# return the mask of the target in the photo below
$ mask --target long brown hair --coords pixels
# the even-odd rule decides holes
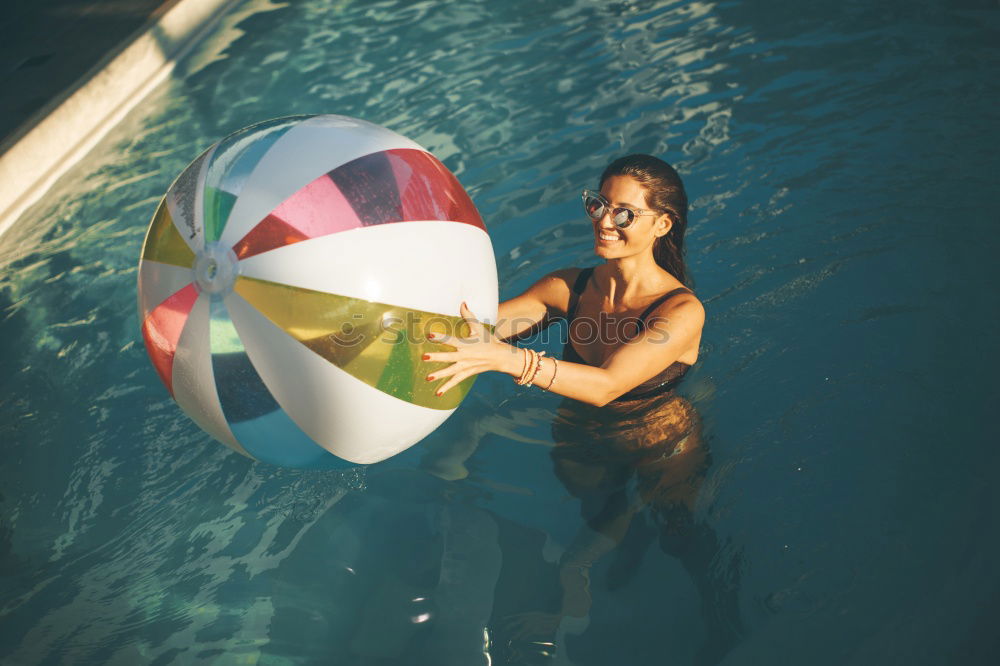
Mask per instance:
[[[602,187],[607,179],[613,176],[630,176],[644,187],[648,206],[654,211],[669,214],[673,221],[670,232],[654,241],[653,253],[656,263],[686,286],[691,286],[684,261],[684,236],[687,224],[688,199],[681,178],[670,164],[654,156],[643,154],[632,154],[617,159],[608,165],[601,176],[600,183]]]

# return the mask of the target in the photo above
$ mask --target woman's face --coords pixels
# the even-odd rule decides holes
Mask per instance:
[[[612,222],[610,211],[606,211],[602,218],[593,222],[595,238],[595,254],[606,259],[615,259],[636,255],[650,250],[657,237],[664,235],[669,231],[671,224],[669,216],[662,214],[653,214],[647,202],[645,188],[636,180],[629,176],[611,176],[603,183],[600,192],[613,207],[627,207],[639,212],[631,225],[624,229],[619,228]]]

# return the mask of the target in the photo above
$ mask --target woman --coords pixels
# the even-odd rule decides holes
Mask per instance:
[[[710,563],[719,561],[720,544],[711,528],[694,520],[695,502],[710,462],[698,413],[689,401],[672,390],[697,359],[705,312],[701,303],[688,288],[682,250],[688,203],[682,182],[670,164],[649,155],[630,155],[612,162],[601,175],[599,192],[583,191],[585,210],[593,221],[595,253],[607,261],[595,269],[564,269],[547,275],[521,295],[501,304],[494,336],[463,306],[461,311],[473,334],[466,338],[436,335],[431,339],[454,347],[456,351],[427,354],[425,360],[452,364],[427,376],[429,381],[444,379],[439,395],[470,375],[490,370],[506,372],[522,384],[531,382],[569,398],[559,406],[553,426],[552,460],[556,477],[579,502],[584,523],[557,563],[561,596],[554,606],[511,615],[494,628],[501,643],[555,649],[557,629],[565,617],[584,618],[590,612],[590,569],[597,560],[614,551],[616,557],[608,572],[608,588],[617,587],[634,575],[648,545],[658,537],[660,549],[682,561],[701,593],[707,634],[699,662],[716,663],[739,639],[737,555],[719,578],[711,573]],[[543,328],[560,316],[569,319],[569,335],[561,361],[540,357],[502,342]],[[460,446],[457,455],[437,455],[431,466],[453,470],[475,447]]]
[[[461,311],[473,334],[465,338],[433,333],[431,340],[455,347],[455,351],[425,354],[425,361],[452,363],[427,375],[428,382],[448,378],[437,391],[439,396],[467,377],[490,370],[511,374],[519,384],[532,384],[596,407],[670,390],[696,361],[705,315],[702,304],[687,287],[683,256],[683,237],[686,226],[687,199],[680,177],[670,165],[655,157],[637,154],[617,159],[606,168],[600,179],[600,192],[584,191],[584,204],[594,226],[594,252],[607,261],[594,269],[564,269],[548,274],[521,295],[500,304],[494,335],[462,304]],[[507,340],[545,326],[560,315],[570,320],[569,337],[562,362],[507,344]]]

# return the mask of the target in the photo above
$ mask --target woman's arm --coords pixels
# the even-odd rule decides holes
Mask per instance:
[[[555,271],[543,277],[535,283],[519,296],[503,302],[499,306],[497,324],[494,331],[498,338],[505,340],[515,338],[545,324],[545,319],[554,316],[565,315],[570,296],[570,280],[574,278],[578,270],[573,268]]]
[[[692,297],[672,299],[652,313],[643,332],[614,351],[601,367],[543,358],[534,383],[555,393],[597,406],[602,406],[656,375],[675,361],[698,338],[704,323],[704,308],[698,300]],[[503,342],[489,332],[463,304],[462,312],[473,333],[468,339],[436,334],[430,336],[433,341],[455,347],[456,351],[427,354],[423,359],[434,362],[452,362],[449,366],[427,376],[429,381],[451,377],[439,390],[438,396],[468,377],[488,370],[504,372],[518,378],[524,366],[524,351]]]

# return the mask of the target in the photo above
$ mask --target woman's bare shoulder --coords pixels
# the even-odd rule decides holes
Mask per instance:
[[[650,323],[655,320],[663,321],[672,320],[678,323],[682,321],[685,326],[699,329],[703,327],[706,315],[704,304],[691,289],[681,284],[665,292],[667,294],[676,291],[653,309],[649,316]],[[680,291],[681,287],[687,291]]]
[[[545,302],[561,302],[566,300],[573,288],[574,284],[582,269],[575,267],[569,267],[550,272],[538,280],[531,289],[540,295],[545,295]]]
[[[542,278],[550,280],[555,284],[571,290],[577,278],[584,269],[577,267],[570,267],[559,269],[548,274]]]
[[[574,284],[582,269],[575,267],[569,267],[550,272],[537,281],[531,289],[539,300],[543,302],[551,314],[566,315],[570,302]]]

